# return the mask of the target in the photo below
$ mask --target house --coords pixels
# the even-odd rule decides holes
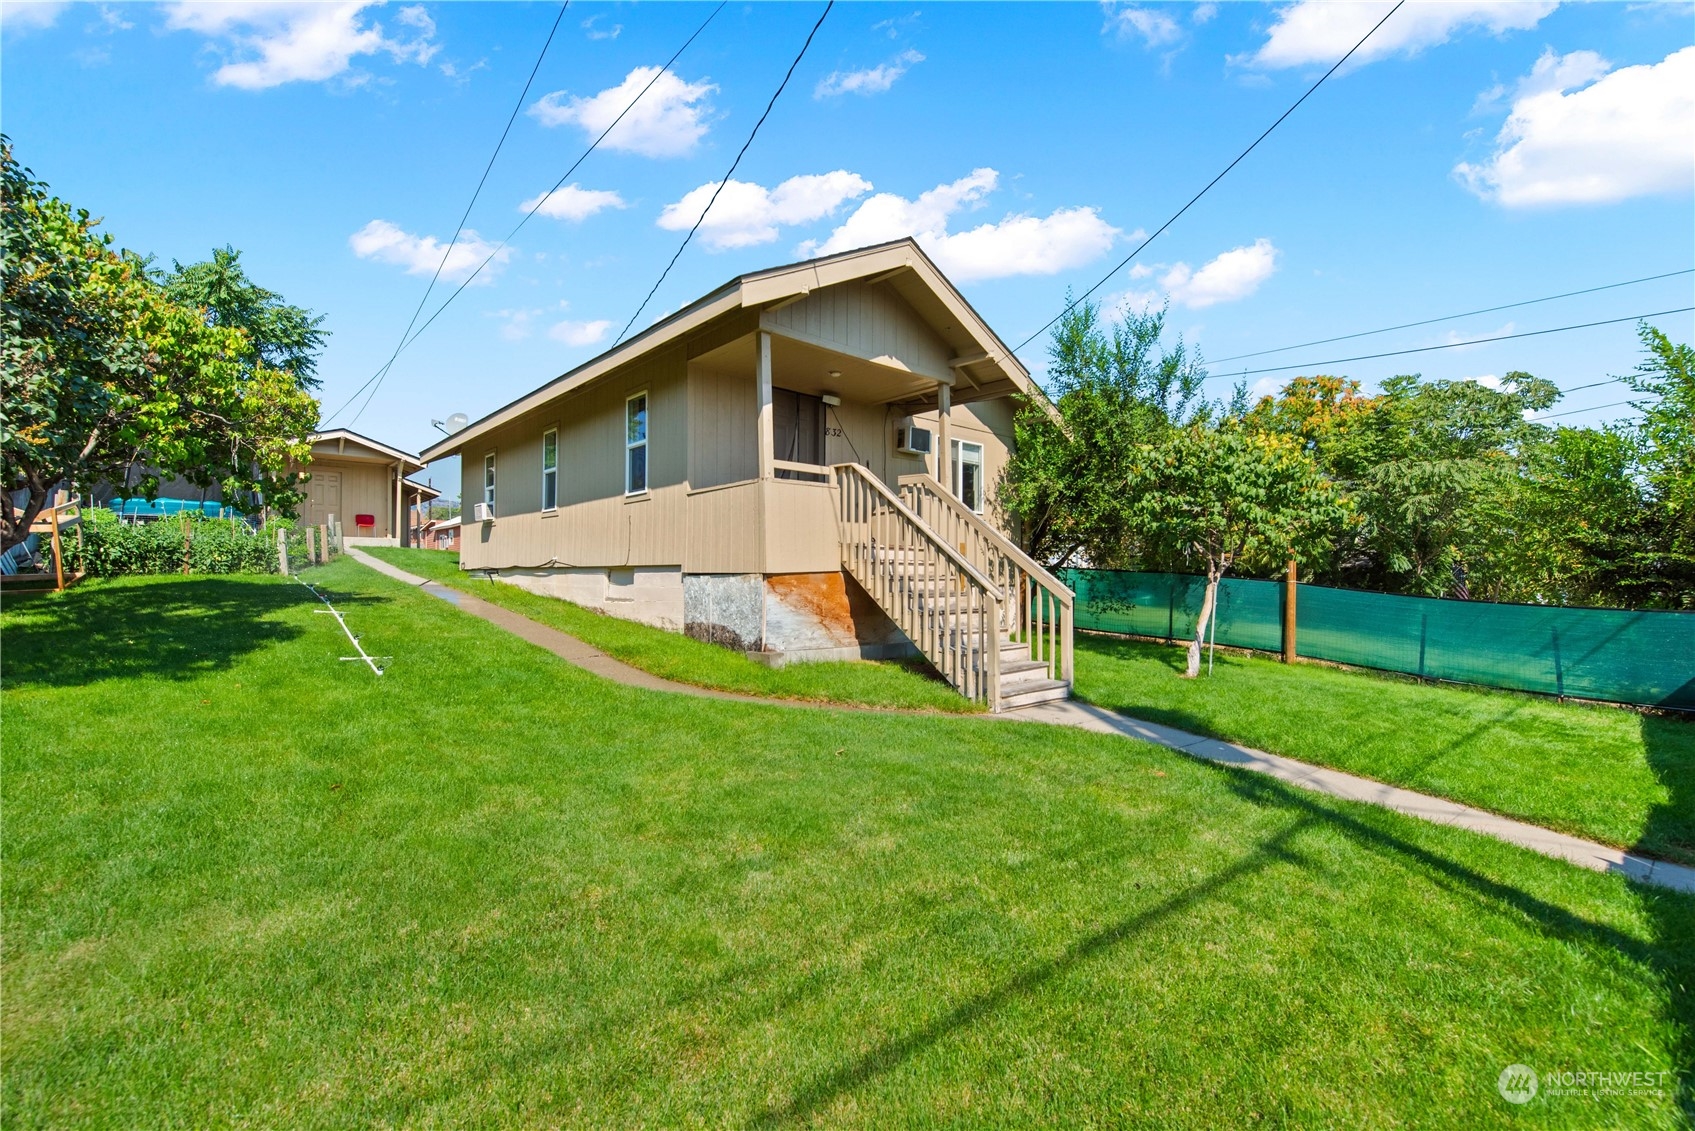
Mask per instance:
[[[735,648],[772,662],[923,654],[962,693],[1000,710],[1067,695],[1071,678],[1071,593],[1014,545],[1012,521],[996,506],[995,487],[1012,447],[1017,397],[1048,404],[1014,355],[912,240],[900,241],[739,276],[623,343],[434,444],[421,458],[461,457],[464,477],[461,564],[534,591]]]
[[[461,519],[458,515],[448,518],[431,520],[423,524],[418,539],[418,545],[423,548],[458,552],[460,548]]]
[[[406,478],[423,467],[419,457],[344,428],[311,434],[311,462],[301,469],[310,476],[304,484],[305,497],[298,510],[301,522],[316,526],[338,520],[348,542],[370,542],[405,545],[408,541],[406,515],[415,507],[439,496],[439,491]]]

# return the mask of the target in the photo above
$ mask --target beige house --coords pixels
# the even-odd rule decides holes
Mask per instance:
[[[1013,444],[1016,397],[1042,397],[1022,365],[912,240],[901,241],[740,276],[636,336],[422,452],[426,462],[459,454],[463,469],[461,564],[535,591],[730,646],[770,660],[872,658],[922,652],[960,692],[1000,709],[1068,695],[1071,673],[1071,593],[1015,547],[994,490]]]
[[[439,496],[439,491],[406,478],[423,467],[418,457],[347,429],[336,429],[312,434],[311,463],[301,469],[308,474],[304,499],[298,511],[301,522],[315,525],[339,522],[346,539],[356,544],[363,541],[405,545],[408,531],[406,518],[412,508]]]

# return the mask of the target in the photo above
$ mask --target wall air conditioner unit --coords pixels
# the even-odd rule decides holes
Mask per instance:
[[[485,502],[479,502],[474,505],[474,521],[480,522],[493,520],[495,516],[493,507],[489,504]]]
[[[896,450],[902,454],[924,456],[930,455],[933,450],[933,432],[928,428],[917,426],[911,418],[906,418],[896,430]]]

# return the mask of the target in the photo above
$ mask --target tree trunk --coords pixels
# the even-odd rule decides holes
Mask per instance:
[[[4,505],[0,507],[0,552],[8,551],[28,538],[31,527],[48,500],[48,487],[40,481],[38,476],[26,474],[27,501],[21,512],[14,509],[10,492],[6,494]]]
[[[1197,619],[1194,638],[1189,644],[1185,676],[1190,679],[1199,675],[1202,647],[1207,628],[1215,612],[1217,589],[1221,573],[1215,568],[1209,567],[1205,592],[1201,612]]]

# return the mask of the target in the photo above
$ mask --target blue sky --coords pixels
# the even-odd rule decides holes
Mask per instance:
[[[1689,4],[1411,3],[1232,174],[1101,290],[1117,306],[1170,301],[1172,327],[1212,359],[1695,266],[1695,17]],[[914,231],[1008,343],[1023,341],[1202,187],[1387,10],[1386,5],[841,4],[836,6],[720,201],[639,322],[638,328],[741,272]],[[259,281],[324,314],[333,336],[321,366],[328,414],[387,359],[422,294],[559,9],[548,3],[333,5],[4,5],[4,126],[23,160],[59,194],[101,216],[123,245],[188,262],[230,242]],[[745,138],[823,5],[729,4],[602,146],[399,361],[355,427],[414,450],[434,437],[430,418],[485,413],[604,349],[632,315]],[[456,285],[582,153],[588,141],[711,12],[710,5],[572,3],[444,275]],[[1303,363],[1692,306],[1692,275],[1214,368],[1220,397],[1244,367],[1295,364],[1374,382],[1398,372],[1488,379],[1519,368],[1573,388],[1628,370],[1639,358],[1631,324],[1342,365]],[[1573,393],[1558,410],[1607,405],[1627,395],[1618,384]],[[1629,413],[1600,407],[1561,418],[1587,424]],[[1658,322],[1686,342],[1695,323],[1684,313]],[[1039,375],[1045,356],[1040,338],[1022,353]],[[1264,389],[1291,374],[1249,374]]]

